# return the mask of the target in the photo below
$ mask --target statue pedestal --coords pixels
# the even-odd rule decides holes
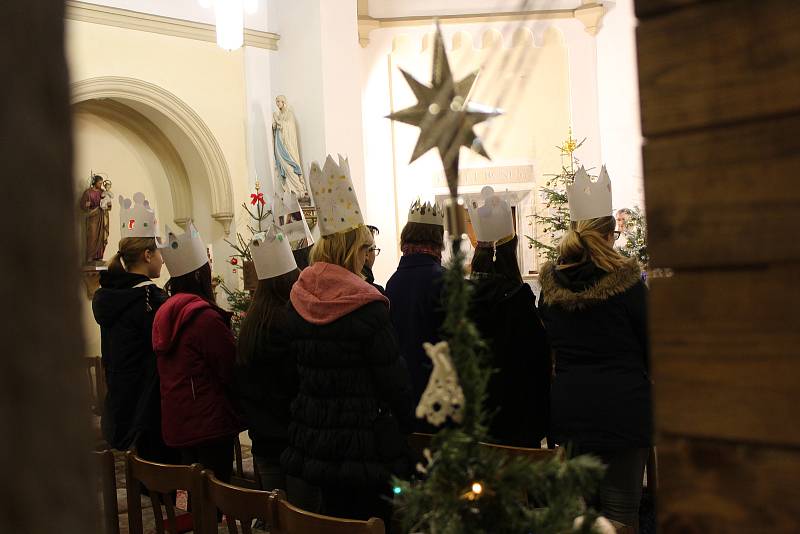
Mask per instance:
[[[85,285],[88,299],[92,300],[95,292],[100,286],[100,272],[104,271],[108,269],[105,264],[100,264],[96,265],[84,265],[81,270],[82,275],[81,277]]]

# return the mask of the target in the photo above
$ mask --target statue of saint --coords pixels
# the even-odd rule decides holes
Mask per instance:
[[[92,174],[89,188],[85,190],[81,197],[80,208],[85,213],[84,220],[85,255],[84,259],[86,264],[104,264],[103,258],[109,235],[109,214],[112,204],[111,200],[113,196],[110,192],[111,182],[103,179],[100,175]]]
[[[293,192],[297,195],[298,199],[308,199],[308,193],[300,160],[297,130],[294,114],[289,108],[285,96],[280,95],[275,99],[278,110],[273,113],[273,122],[272,126],[274,146],[274,154],[277,172],[280,177],[280,183],[284,191]]]

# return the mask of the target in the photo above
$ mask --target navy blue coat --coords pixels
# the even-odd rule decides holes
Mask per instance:
[[[437,343],[440,339],[439,331],[445,316],[442,300],[443,268],[435,258],[427,254],[412,254],[401,257],[397,270],[388,281],[386,287],[386,295],[390,301],[390,316],[398,337],[401,355],[405,358],[412,379],[415,407],[423,393],[432,370],[432,364],[422,346],[423,342]]]

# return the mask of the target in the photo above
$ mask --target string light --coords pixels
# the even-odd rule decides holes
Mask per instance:
[[[400,495],[402,492],[402,488],[398,486],[394,486],[393,489],[393,493],[396,495]]]
[[[474,494],[479,495],[483,492],[483,488],[481,484],[477,482],[474,482],[471,487]]]

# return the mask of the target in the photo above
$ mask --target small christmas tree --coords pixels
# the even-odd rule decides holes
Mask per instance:
[[[636,258],[643,269],[648,269],[649,257],[647,250],[647,227],[645,215],[638,205],[626,210],[627,215],[625,228],[617,228],[626,238],[626,243],[618,250],[621,254],[627,257]]]
[[[246,203],[242,203],[242,206],[252,221],[247,226],[249,237],[237,232],[235,243],[229,240],[225,240],[237,253],[230,256],[228,261],[234,266],[234,273],[241,274],[246,278],[248,274],[248,269],[254,269],[250,249],[250,245],[253,235],[263,231],[263,224],[273,213],[266,205],[264,195],[260,190],[260,183],[256,180],[255,187],[255,192],[250,195],[250,206]],[[238,338],[239,329],[252,300],[252,293],[249,289],[229,288],[223,281],[219,285],[225,293],[228,304],[232,313],[231,326],[234,336]]]
[[[579,142],[572,138],[571,128],[568,137],[561,146],[557,147],[561,153],[562,172],[558,174],[547,175],[545,185],[539,188],[544,204],[544,213],[530,216],[533,220],[530,224],[536,227],[535,237],[526,236],[529,242],[529,247],[537,250],[539,257],[554,262],[558,257],[558,244],[564,233],[569,229],[570,221],[567,193],[567,186],[573,182],[575,174],[580,166],[579,162],[573,153],[585,142],[585,138]]]

